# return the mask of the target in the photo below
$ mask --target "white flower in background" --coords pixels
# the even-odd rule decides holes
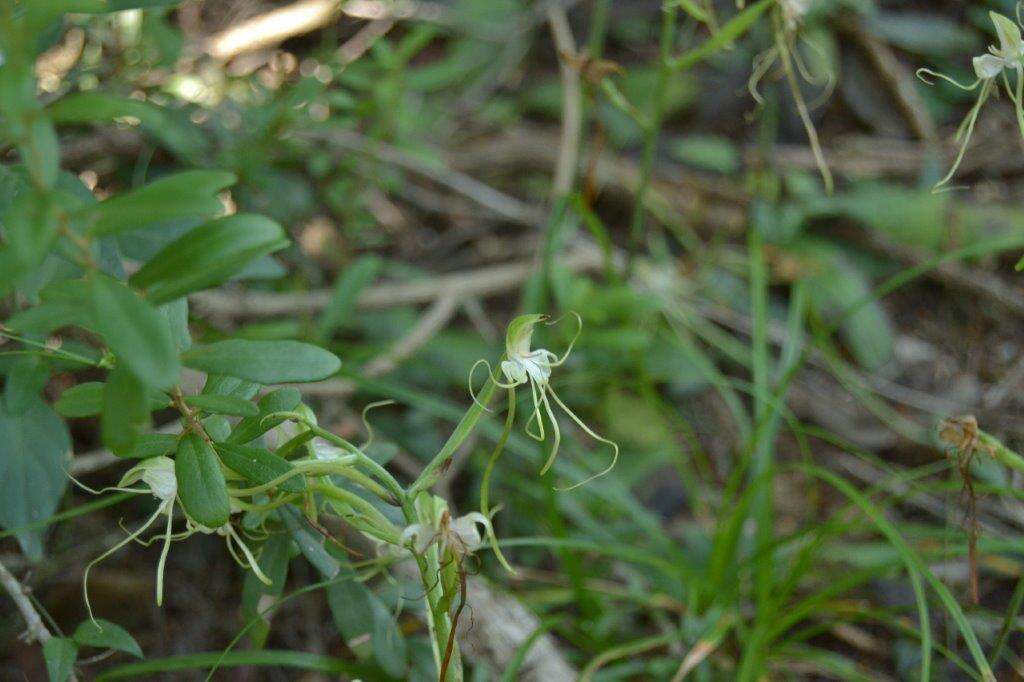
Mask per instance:
[[[964,157],[982,107],[992,93],[999,91],[998,77],[1002,76],[1007,96],[1014,104],[1021,134],[1024,135],[1024,60],[1024,43],[1019,25],[1009,18],[996,12],[989,12],[1000,44],[989,46],[989,53],[974,57],[972,63],[976,78],[973,83],[964,84],[947,75],[926,68],[918,69],[917,76],[927,83],[932,84],[930,78],[935,77],[965,91],[979,90],[976,102],[965,117],[958,130],[954,140],[959,143],[958,152],[949,171],[933,188],[937,190],[948,183],[956,173]],[[1010,83],[1007,72],[1013,72],[1017,78],[1014,85]]]
[[[809,10],[813,0],[780,0],[780,5],[785,21],[790,28],[794,28]]]
[[[617,444],[597,434],[588,426],[560,399],[550,384],[551,371],[566,361],[582,328],[582,322],[578,315],[575,316],[579,325],[576,335],[561,357],[546,349],[531,349],[532,335],[537,324],[548,321],[548,316],[539,314],[529,314],[516,317],[509,325],[506,335],[506,359],[499,364],[507,382],[494,381],[499,387],[513,389],[522,385],[529,385],[534,408],[526,426],[527,435],[539,441],[544,441],[546,436],[545,417],[553,434],[552,449],[540,472],[545,475],[555,460],[561,440],[560,428],[551,404],[552,399],[581,429],[594,438],[613,447],[613,456],[610,465],[597,474],[570,487],[577,487],[610,471],[616,463],[619,451]]]
[[[974,70],[978,78],[983,80],[994,78],[1000,74],[1004,69],[1016,69],[1019,73],[1022,68],[1022,57],[1024,57],[1024,42],[1022,38],[1020,29],[1014,21],[1003,15],[990,11],[990,16],[994,24],[999,42],[999,46],[989,45],[989,54],[980,55],[973,59]]]
[[[462,557],[475,551],[484,542],[480,527],[486,532],[490,532],[491,523],[481,512],[474,512],[452,519],[449,510],[443,509],[437,517],[429,522],[412,524],[404,529],[400,539],[400,544],[405,547],[410,547],[416,554],[422,554],[433,544],[437,544],[442,555],[449,552],[457,557]]]

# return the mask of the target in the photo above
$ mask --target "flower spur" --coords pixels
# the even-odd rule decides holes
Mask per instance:
[[[564,403],[551,386],[550,379],[553,369],[562,365],[567,360],[582,329],[582,320],[574,313],[578,326],[577,332],[562,356],[543,348],[531,349],[533,333],[537,325],[548,321],[548,316],[540,314],[530,314],[518,316],[510,323],[506,335],[505,359],[499,364],[506,381],[491,378],[495,385],[512,391],[516,388],[526,384],[530,387],[533,409],[525,427],[526,434],[540,442],[546,440],[545,417],[549,423],[553,438],[552,450],[540,471],[541,475],[545,474],[555,461],[560,445],[561,437],[560,428],[550,401],[555,402],[569,418],[591,437],[612,447],[613,455],[610,463],[605,469],[565,489],[573,489],[607,473],[616,465],[620,447],[614,442],[597,434]],[[489,364],[483,360],[476,364]]]

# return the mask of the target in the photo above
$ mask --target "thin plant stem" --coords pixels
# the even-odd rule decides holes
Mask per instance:
[[[657,81],[652,97],[652,107],[648,124],[644,132],[644,141],[639,182],[632,212],[630,234],[634,249],[638,249],[643,240],[645,229],[645,217],[644,200],[650,184],[662,120],[664,112],[667,87],[673,71],[670,61],[676,33],[676,23],[677,9],[675,3],[664,3],[662,10],[662,19],[659,46],[659,65]]]

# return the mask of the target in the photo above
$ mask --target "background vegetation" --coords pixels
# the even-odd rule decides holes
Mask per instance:
[[[285,377],[263,356],[230,355],[257,384],[332,377],[298,385],[325,430],[357,443],[365,438],[364,407],[393,399],[367,415],[375,437],[367,452],[404,484],[416,479],[473,403],[466,386],[475,361],[500,358],[507,322],[523,311],[565,319],[538,331],[535,345],[561,352],[573,338],[572,311],[584,329],[552,388],[586,423],[622,447],[615,469],[577,489],[559,491],[606,468],[610,449],[562,417],[562,447],[552,470],[538,474],[552,447],[524,434],[530,398],[521,390],[517,424],[490,479],[495,532],[515,572],[507,572],[485,545],[469,562],[460,641],[467,679],[1013,679],[1024,674],[1021,461],[1024,292],[1012,267],[1024,246],[1021,139],[1008,97],[986,102],[952,191],[932,192],[957,152],[951,138],[976,95],[913,77],[924,66],[970,82],[972,58],[997,41],[988,11],[1014,16],[1013,1],[820,0],[737,3],[723,0],[518,2],[514,0],[397,1],[127,0],[0,2],[0,187],[3,405],[0,416],[0,573],[44,619],[29,630],[54,636],[44,659],[10,600],[2,601],[0,678],[25,679],[78,678],[167,678],[284,679],[437,679],[418,578],[399,571],[357,573],[378,548],[336,515],[322,514],[317,528],[281,517],[283,532],[251,541],[273,585],[236,566],[216,534],[176,543],[167,560],[162,608],[152,602],[158,548],[130,545],[90,570],[91,607],[122,630],[90,631],[81,592],[84,568],[153,513],[153,498],[91,494],[69,483],[68,473],[94,489],[116,484],[138,455],[140,426],[173,429],[175,412],[145,387],[161,387],[189,343],[302,340],[332,350],[343,367]],[[480,509],[481,482],[504,419],[486,413],[433,488],[459,514]],[[229,215],[208,240],[162,258],[161,249],[216,215]],[[184,393],[199,393],[210,359],[185,351]],[[190,406],[237,417],[250,408],[200,396]],[[176,337],[154,339],[148,322],[155,305],[161,309]],[[119,315],[88,317],[93,305]]]

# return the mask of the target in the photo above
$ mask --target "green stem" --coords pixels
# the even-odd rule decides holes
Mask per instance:
[[[370,531],[382,539],[392,544],[399,544],[400,536],[399,532],[383,514],[367,500],[352,492],[325,482],[310,483],[309,489],[313,492],[319,493],[331,499],[347,504],[369,521],[372,527]]]
[[[301,423],[317,436],[344,449],[355,456],[357,462],[369,470],[393,495],[393,502],[397,505],[401,505],[405,499],[407,493],[387,469],[364,453],[356,446],[347,440],[325,429],[314,423],[298,412],[279,412],[264,416],[265,421],[278,417]],[[389,495],[386,499],[391,499]]]
[[[443,582],[436,544],[432,544],[423,554],[414,554],[423,588],[434,659],[439,671],[442,663],[442,657],[448,645],[452,627],[451,619],[445,607]],[[462,663],[460,651],[456,643],[450,659],[446,679],[439,682],[456,682],[462,680]],[[412,502],[414,496],[410,494],[402,505],[406,521],[410,525],[418,522],[418,518]]]
[[[350,469],[350,465],[357,459],[353,456],[348,458],[331,461],[321,461],[311,460],[294,462],[290,470],[260,485],[244,488],[232,488],[228,490],[230,494],[237,497],[247,497],[264,492],[280,485],[291,478],[301,475],[306,476],[343,475]],[[385,494],[383,496],[386,500],[390,495],[375,482],[370,482]],[[378,494],[375,490],[369,491]]]
[[[773,465],[772,429],[768,428],[769,421],[766,417],[770,408],[769,391],[769,350],[767,310],[768,306],[768,278],[760,226],[755,221],[748,233],[752,323],[751,348],[751,362],[753,383],[755,438],[751,452],[750,476],[752,481],[759,481]],[[771,542],[774,520],[771,483],[767,483],[755,492],[751,513],[756,523],[757,547],[768,547]],[[770,595],[773,570],[771,555],[757,562],[755,580],[757,603],[762,609],[766,604]]]
[[[97,361],[75,353],[58,348],[51,347],[43,343],[14,334],[0,327],[0,335],[10,339],[55,355],[71,361],[77,362],[94,367],[103,367],[102,361]]]
[[[510,435],[514,424],[516,403],[515,398],[515,389],[510,387],[507,391],[508,396],[506,421],[501,435],[493,450],[483,473],[480,496],[480,511],[486,518],[491,519],[491,515],[489,503],[490,481],[492,473]],[[488,528],[488,534],[494,553],[503,567],[511,573],[515,573],[501,550],[494,531],[492,526]]]
[[[430,488],[448,468],[456,451],[468,437],[485,411],[497,388],[493,378],[489,376],[480,393],[476,396],[476,400],[463,416],[442,448],[428,464],[420,475],[408,490],[407,495],[408,499],[414,499],[417,494]]]
[[[981,443],[990,454],[1000,463],[1019,472],[1024,473],[1024,457],[1009,449],[1001,442],[992,436],[984,432],[979,432],[979,439]]]
[[[660,52],[658,77],[653,95],[653,105],[649,121],[645,131],[639,182],[633,208],[630,231],[634,249],[640,248],[644,233],[644,220],[645,214],[644,201],[650,182],[665,105],[665,94],[673,69],[669,60],[675,39],[676,23],[676,7],[674,3],[665,3],[662,10],[662,21],[659,48]]]

